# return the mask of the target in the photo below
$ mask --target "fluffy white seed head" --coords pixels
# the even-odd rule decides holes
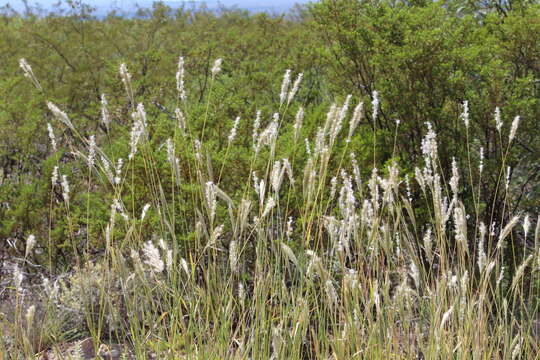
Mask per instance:
[[[147,241],[144,245],[143,250],[145,257],[144,263],[149,266],[149,267],[153,272],[158,273],[164,272],[165,265],[161,258],[159,250],[151,241]]]
[[[180,264],[182,269],[186,274],[188,277],[188,279],[191,273],[189,269],[189,267],[186,260],[183,258],[180,259]]]
[[[31,252],[35,246],[36,242],[36,238],[35,235],[31,234],[27,239],[26,245],[25,258],[28,257]]]
[[[331,305],[333,306],[337,306],[338,302],[338,296],[334,286],[331,280],[326,280],[325,285],[326,294]]]
[[[452,161],[452,176],[450,180],[450,185],[454,198],[457,198],[458,191],[459,185],[459,180],[460,178],[456,160],[453,156]]]
[[[179,99],[183,101],[186,101],[187,95],[186,97],[186,92],[184,84],[184,58],[180,55],[178,62],[178,69],[176,75],[176,82]]]
[[[286,236],[287,240],[291,240],[291,237],[293,233],[294,227],[293,217],[289,217],[288,220],[286,230]]]
[[[33,72],[32,68],[24,58],[19,59],[19,65],[20,67],[23,71],[25,77],[29,78],[37,89],[42,90],[42,88]]]
[[[146,204],[145,204],[141,212],[141,215],[140,220],[143,221],[151,205],[148,203]]]
[[[426,135],[422,141],[422,152],[428,163],[429,162],[433,161],[438,157],[437,146],[437,142],[436,138],[437,136],[431,124],[432,123],[427,122],[428,131]]]
[[[89,154],[87,159],[88,165],[89,167],[93,167],[95,163],[96,153],[96,148],[97,148],[95,139],[95,135],[91,135],[89,139]]]
[[[237,132],[240,121],[240,117],[238,115],[235,120],[232,127],[229,135],[228,140],[229,143],[233,142],[237,135]]]
[[[51,180],[52,186],[56,186],[57,183],[59,178],[59,170],[58,166],[55,166],[52,173]]]
[[[47,105],[50,111],[52,112],[56,119],[63,123],[71,129],[74,130],[74,127],[66,113],[61,110],[53,103],[49,101],[48,103],[47,101]]]
[[[460,117],[461,117],[464,123],[466,128],[469,128],[469,109],[468,102],[466,99],[463,103],[463,112],[462,112]]]
[[[128,83],[131,79],[131,76],[129,72],[125,63],[121,63],[123,64],[120,64],[119,71],[121,77],[124,82],[128,81]]]
[[[134,105],[134,99],[133,92],[131,84],[131,75],[128,71],[127,67],[125,63],[122,63],[119,68],[119,73],[125,88],[127,94],[132,105]]]
[[[423,237],[424,249],[427,257],[429,261],[432,261],[433,257],[433,240],[432,231],[429,227]]]
[[[293,86],[289,92],[287,99],[287,103],[289,103],[291,102],[298,91],[299,87],[303,77],[303,73],[299,73],[293,85]]]
[[[482,173],[484,166],[484,148],[482,147],[480,147],[479,158],[479,172]]]
[[[63,198],[66,203],[69,203],[70,189],[69,183],[66,175],[62,175],[62,179],[61,184],[63,192]]]
[[[480,237],[478,247],[478,259],[477,263],[480,273],[482,273],[482,271],[486,265],[487,263],[487,257],[484,248],[486,232],[487,232],[486,226],[482,221],[479,226],[479,235]]]
[[[452,306],[443,314],[439,329],[439,331],[443,331],[446,324],[449,320],[453,312],[453,306]]]
[[[499,250],[503,248],[505,239],[511,232],[514,227],[518,222],[519,220],[519,216],[514,216],[506,225],[500,233],[496,248]]]
[[[267,216],[274,207],[275,207],[276,203],[273,197],[268,198],[268,199],[263,212],[261,219]]]
[[[50,123],[47,123],[48,134],[50,139],[51,145],[53,149],[53,151],[55,151],[57,150],[57,146],[56,139],[52,126]]]
[[[523,222],[524,238],[526,238],[531,226],[531,222],[530,219],[529,214],[526,214],[524,218]]]
[[[379,109],[379,101],[378,92],[374,90],[372,93],[372,115],[373,121],[375,121],[378,115]]]
[[[290,83],[291,70],[289,69],[287,69],[284,75],[281,87],[280,98],[280,105],[282,105],[287,97],[287,94]]]
[[[32,78],[32,74],[33,74],[31,66],[28,63],[25,58],[21,58],[19,61],[19,65],[20,67],[23,71],[25,77]]]
[[[511,127],[511,129],[509,135],[509,143],[511,143],[515,137],[519,124],[520,120],[520,116],[516,116],[513,121]]]
[[[114,176],[112,172],[111,167],[109,160],[107,160],[107,158],[102,155],[101,156],[101,160],[103,167],[103,169],[107,177],[111,183],[114,183]]]
[[[253,130],[252,134],[253,146],[255,149],[257,146],[258,131],[259,131],[261,124],[261,112],[259,109],[256,113],[256,116],[253,123]]]
[[[501,133],[503,123],[501,119],[501,115],[500,108],[496,106],[494,116],[495,118],[496,128],[499,133]]]
[[[175,115],[179,129],[184,133],[186,129],[186,122],[185,117],[182,111],[178,108],[176,108],[175,111]]]
[[[33,325],[35,313],[36,308],[35,305],[31,305],[27,310],[25,316],[26,320],[26,324],[28,328],[29,331],[32,325]]]
[[[363,102],[359,102],[355,108],[353,114],[352,118],[350,119],[349,126],[349,132],[347,137],[346,142],[350,142],[354,133],[354,132],[362,118],[363,112],[363,107],[364,103]]]
[[[220,58],[216,59],[211,70],[212,76],[213,77],[214,77],[221,71],[222,67],[222,60],[223,59]]]
[[[238,245],[236,240],[232,240],[229,246],[229,258],[230,268],[232,273],[237,273],[238,271]]]
[[[416,289],[420,289],[420,273],[418,268],[415,262],[413,261],[411,261],[410,266],[410,271],[409,273],[415,284],[416,288]]]
[[[205,196],[207,207],[209,212],[209,216],[212,223],[215,216],[217,205],[217,186],[212,182],[210,181],[206,183],[205,188]]]
[[[295,118],[295,122],[293,126],[294,130],[294,141],[296,142],[298,138],[302,127],[304,116],[304,108],[300,107],[297,112]]]
[[[17,291],[21,291],[21,286],[24,279],[24,276],[19,267],[16,265],[13,270],[13,279],[14,287],[15,287]]]
[[[123,159],[121,158],[120,157],[117,161],[116,167],[115,168],[115,172],[114,183],[118,185],[119,184],[121,183],[121,173],[123,165]]]
[[[173,142],[171,138],[168,138],[166,142],[167,154],[167,159],[172,166],[174,165],[175,157],[175,151]]]
[[[460,206],[456,206],[454,209],[454,219],[455,237],[456,241],[462,245],[466,247],[467,235],[467,230],[466,217],[464,209]]]
[[[110,123],[110,117],[108,109],[108,103],[106,99],[105,94],[101,94],[101,120],[108,130]]]
[[[141,120],[137,119],[133,123],[130,136],[130,146],[131,150],[129,155],[128,156],[129,160],[133,159],[136,154],[138,150],[138,144],[140,140],[144,133],[145,129],[144,123]]]

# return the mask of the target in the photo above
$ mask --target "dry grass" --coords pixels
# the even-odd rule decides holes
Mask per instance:
[[[524,217],[494,227],[481,223],[474,210],[465,207],[458,196],[464,180],[457,165],[451,174],[443,174],[438,161],[436,132],[428,124],[422,148],[424,159],[416,171],[416,178],[409,181],[394,164],[383,170],[374,167],[369,178],[362,179],[353,153],[347,148],[338,153],[336,144],[351,138],[362,115],[362,105],[350,117],[351,97],[341,105],[333,105],[315,134],[306,134],[309,150],[301,166],[291,167],[292,160],[277,159],[280,132],[294,126],[294,146],[303,151],[301,116],[293,112],[295,85],[291,86],[289,74],[281,90],[281,105],[265,126],[256,125],[253,138],[252,170],[244,174],[243,193],[239,196],[228,195],[220,186],[222,171],[234,171],[234,160],[218,173],[211,172],[212,154],[205,151],[205,134],[191,132],[183,101],[179,101],[177,115],[181,125],[167,147],[171,178],[163,177],[152,166],[158,161],[145,146],[148,127],[143,104],[133,114],[131,153],[121,172],[98,146],[81,137],[93,175],[108,180],[115,197],[109,222],[102,234],[91,234],[106,242],[105,254],[94,260],[74,249],[78,264],[71,273],[52,277],[39,284],[36,315],[28,316],[29,277],[3,291],[14,301],[14,314],[1,321],[11,331],[0,340],[0,350],[7,359],[27,358],[61,340],[89,334],[96,347],[104,339],[114,339],[128,344],[137,358],[146,358],[151,351],[160,358],[225,359],[437,359],[530,359],[538,357],[536,313],[530,306],[536,298],[540,257],[537,247],[528,251],[512,279],[505,275],[503,249]],[[130,196],[119,198],[123,184],[131,180],[130,165],[135,157],[142,157],[155,183],[147,185],[154,196],[149,207],[138,203],[136,209],[145,208],[143,214],[131,212],[125,204]],[[197,193],[189,204],[198,217],[188,219],[175,212],[174,197],[161,192],[165,184],[179,194],[184,178],[176,165],[187,160],[196,180]],[[158,215],[167,236],[151,239],[141,237],[141,228],[149,211]],[[129,100],[134,104],[131,76],[123,65],[121,73]],[[189,161],[175,147],[180,137],[196,155]],[[191,244],[181,244],[172,229],[181,229],[195,238]],[[53,113],[66,126],[73,126],[67,115],[52,105]],[[179,100],[185,98],[182,68],[177,75]],[[70,217],[68,182],[63,184],[66,217]],[[421,207],[431,220],[421,225],[415,212]],[[376,118],[380,101],[375,95],[370,114]],[[214,64],[213,81],[219,76],[219,63]],[[122,228],[125,237],[115,238],[116,228]],[[410,187],[419,189],[417,198],[412,198]],[[256,160],[265,164],[254,174]],[[538,229],[533,236],[534,244],[538,244]],[[302,200],[297,204],[291,201],[292,195]],[[235,146],[231,135],[227,146]]]

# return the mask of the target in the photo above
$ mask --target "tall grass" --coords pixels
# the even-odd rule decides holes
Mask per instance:
[[[265,127],[259,113],[254,124],[251,164],[235,194],[228,194],[221,182],[223,173],[235,172],[235,160],[227,158],[218,173],[213,171],[214,160],[206,139],[215,135],[205,132],[213,99],[208,96],[202,131],[191,127],[181,57],[177,77],[177,126],[164,147],[170,169],[166,177],[158,169],[160,160],[148,146],[149,126],[144,104],[135,105],[133,86],[125,64],[120,72],[132,110],[131,153],[113,161],[99,146],[99,137],[86,139],[77,132],[68,116],[51,103],[49,107],[62,125],[68,127],[83,147],[77,151],[88,164],[88,193],[92,183],[106,183],[111,193],[110,219],[102,232],[87,235],[104,244],[105,253],[93,262],[88,250],[72,248],[77,265],[71,273],[44,280],[39,319],[23,307],[24,280],[15,275],[16,315],[2,324],[9,335],[0,340],[0,351],[9,359],[27,358],[67,336],[66,331],[86,329],[97,349],[102,341],[128,343],[138,359],[157,353],[159,358],[222,359],[437,359],[529,359],[538,356],[534,302],[538,294],[539,228],[532,235],[529,217],[516,216],[506,223],[483,224],[478,215],[479,203],[468,210],[459,197],[462,186],[478,187],[479,179],[473,179],[470,156],[464,161],[455,160],[451,175],[443,173],[438,159],[436,130],[428,123],[422,147],[423,161],[417,164],[414,181],[400,172],[395,162],[380,170],[374,153],[372,175],[364,179],[349,143],[364,113],[363,102],[350,112],[352,97],[333,105],[313,135],[302,129],[303,108],[295,110],[294,97],[303,76],[291,86],[288,70],[281,88],[280,103]],[[523,220],[535,248],[527,249],[512,279],[505,275],[505,246]],[[137,194],[125,191],[133,188],[135,158],[142,158],[151,202],[137,203]],[[278,159],[281,133],[292,128],[294,149],[292,159]],[[52,187],[62,186],[66,218],[70,218],[68,178],[59,165],[61,178],[54,176]],[[155,238],[145,237],[149,212],[157,216]],[[228,149],[234,145],[239,118],[231,124],[232,134],[223,134]],[[367,108],[376,119],[380,99],[376,93]],[[427,214],[428,222],[422,224],[416,214],[419,207]],[[109,127],[106,100],[102,101],[103,122]],[[177,213],[177,201],[185,201],[188,211]],[[218,61],[212,70],[212,84],[219,76]],[[182,197],[187,182],[196,190]],[[499,177],[502,185],[506,169],[502,166]],[[517,132],[513,125],[509,143]],[[463,172],[457,164],[469,164]],[[93,210],[87,206],[88,220]]]

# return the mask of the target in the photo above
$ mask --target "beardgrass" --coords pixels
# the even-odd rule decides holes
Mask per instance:
[[[257,113],[249,172],[235,175],[237,192],[231,193],[222,182],[223,175],[237,170],[235,159],[228,157],[216,174],[210,142],[220,140],[234,148],[238,121],[231,122],[232,133],[219,135],[208,132],[213,97],[208,97],[201,130],[191,126],[184,81],[183,58],[179,59],[177,82],[176,116],[179,122],[162,151],[167,151],[168,174],[160,173],[160,161],[148,140],[151,131],[143,103],[136,105],[131,76],[124,64],[119,70],[133,113],[130,153],[115,161],[100,148],[100,135],[90,140],[83,138],[63,111],[49,105],[59,121],[55,126],[67,126],[82,148],[77,150],[87,162],[88,194],[93,184],[110,188],[110,219],[101,233],[88,233],[87,247],[79,249],[72,238],[74,269],[68,274],[54,277],[40,285],[43,295],[39,298],[41,326],[35,323],[37,315],[27,316],[29,302],[23,299],[25,292],[16,278],[12,290],[16,295],[15,316],[1,320],[7,335],[0,337],[0,352],[8,359],[26,359],[60,341],[87,332],[97,349],[103,341],[128,343],[136,358],[205,359],[532,359],[538,357],[534,303],[538,295],[538,223],[534,235],[534,247],[524,249],[520,264],[509,279],[505,248],[523,217],[519,215],[506,223],[492,218],[493,224],[482,224],[477,196],[472,208],[466,208],[459,195],[464,186],[480,191],[479,179],[474,179],[470,157],[456,162],[469,165],[465,170],[455,166],[451,174],[443,174],[437,152],[437,133],[428,123],[422,147],[423,159],[417,166],[415,179],[410,179],[393,163],[383,170],[375,153],[370,177],[363,179],[350,142],[364,111],[360,100],[353,113],[350,96],[342,105],[334,104],[314,134],[302,129],[303,111],[293,101],[303,75],[291,86],[291,71],[286,73],[276,111],[265,124]],[[142,164],[150,200],[141,203],[134,186],[135,167]],[[63,190],[63,204],[71,230],[68,177],[59,164],[61,177],[51,184]],[[294,134],[292,159],[279,158],[282,133]],[[103,243],[105,252],[97,259],[90,254],[90,243]],[[370,109],[372,122],[379,111],[379,95],[374,94]],[[221,59],[214,64],[210,87],[220,77]],[[506,152],[501,162],[499,182],[504,182]],[[108,130],[107,103],[102,101],[103,120]],[[87,202],[87,221],[93,221],[92,210]],[[148,214],[153,213],[157,221],[149,223]],[[516,136],[513,125],[508,143]],[[147,237],[151,225],[155,238]],[[186,203],[180,212],[177,202]],[[428,216],[418,217],[419,209]],[[509,191],[502,184],[498,191]]]

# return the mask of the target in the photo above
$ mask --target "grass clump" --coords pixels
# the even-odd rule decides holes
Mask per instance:
[[[132,77],[123,63],[120,68],[131,125],[111,124],[106,99],[101,102],[104,131],[91,135],[81,134],[70,117],[51,101],[48,106],[57,121],[48,131],[67,130],[74,141],[70,152],[77,158],[68,165],[58,159],[52,169],[50,233],[56,220],[67,224],[68,234],[65,245],[41,243],[46,252],[38,256],[30,249],[7,292],[11,293],[16,314],[3,318],[4,335],[0,349],[9,359],[27,358],[61,340],[90,336],[97,351],[101,342],[128,343],[135,357],[223,359],[292,359],[533,358],[537,357],[536,319],[540,256],[538,251],[539,225],[533,233],[530,217],[519,214],[507,220],[509,209],[503,210],[504,217],[484,224],[479,202],[468,208],[461,197],[464,189],[481,191],[472,175],[470,159],[454,159],[451,173],[445,173],[439,162],[436,129],[427,122],[421,148],[422,159],[411,174],[402,172],[395,149],[390,159],[378,159],[374,150],[371,169],[359,168],[354,138],[371,136],[370,148],[377,149],[376,121],[383,98],[373,91],[371,102],[349,97],[331,106],[326,116],[304,125],[306,110],[294,101],[303,77],[287,70],[274,112],[254,114],[253,125],[239,117],[229,120],[212,117],[214,83],[219,81],[222,60],[215,61],[204,111],[192,111],[184,84],[184,58],[180,58],[176,77],[178,94],[154,117],[146,113],[147,102],[136,99]],[[29,300],[29,279],[20,271],[49,274],[33,287],[43,290]],[[525,230],[521,250],[509,241],[522,223]],[[33,326],[36,316],[31,304],[39,304],[40,321],[53,321],[54,326]],[[226,122],[227,132],[210,133],[207,123]],[[500,192],[507,192],[504,158],[499,172]],[[111,142],[110,133],[120,131],[129,142]],[[516,117],[507,141],[512,143],[520,122]],[[70,178],[84,177],[77,190],[70,187]],[[24,62],[27,76],[38,86],[29,64]],[[30,260],[42,261],[44,269],[32,270]],[[60,253],[67,259],[62,266],[52,259]],[[462,117],[467,129],[469,118],[466,103]],[[248,153],[238,151],[239,143],[253,150]],[[69,273],[63,275],[59,268],[71,264]],[[91,194],[98,191],[103,196],[97,201]],[[365,112],[369,112],[373,127],[366,121]],[[396,121],[394,137],[400,130]]]

